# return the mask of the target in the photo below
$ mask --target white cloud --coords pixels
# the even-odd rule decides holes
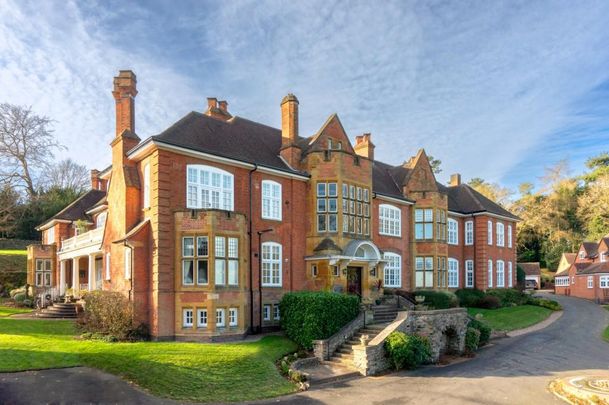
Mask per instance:
[[[315,132],[330,113],[337,112],[351,136],[370,131],[377,146],[377,157],[396,164],[412,156],[420,146],[443,161],[444,177],[453,172],[511,184],[541,174],[542,167],[569,154],[580,166],[584,156],[596,148],[589,132],[607,122],[594,116],[595,128],[572,130],[591,119],[580,115],[577,104],[608,78],[609,36],[605,15],[609,15],[608,2],[587,2],[585,7],[574,7],[571,3],[549,2],[433,3],[405,4],[401,2],[331,2],[224,2],[215,9],[198,3],[165,5],[150,9],[131,4],[94,5],[87,8],[76,2],[59,9],[56,3],[5,2],[0,9],[0,99],[28,105],[58,120],[57,133],[79,160],[101,168],[109,159],[108,143],[113,135],[113,104],[110,93],[111,79],[119,68],[133,68],[138,76],[137,129],[142,138],[158,132],[190,110],[204,108],[204,96],[227,98],[233,113],[279,127],[279,101],[289,91],[300,97],[302,136]],[[608,132],[595,133],[596,139],[609,141]]]

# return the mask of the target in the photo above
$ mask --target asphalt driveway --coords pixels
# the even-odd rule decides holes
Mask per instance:
[[[562,404],[547,389],[549,382],[560,376],[609,373],[609,345],[600,338],[601,332],[609,323],[609,312],[590,302],[576,298],[551,296],[562,304],[565,309],[563,316],[547,328],[529,334],[497,341],[491,346],[480,351],[477,357],[470,361],[441,368],[435,367],[377,377],[358,379],[326,386],[268,402],[273,403],[283,402],[301,404],[429,404],[433,403],[454,404]]]
[[[565,309],[564,315],[546,329],[517,337],[503,339],[484,349],[473,360],[440,368],[434,367],[379,377],[362,378],[340,383],[326,385],[306,392],[259,403],[333,404],[427,404],[436,402],[445,404],[561,404],[559,400],[547,391],[547,384],[557,376],[609,373],[609,344],[601,340],[600,333],[609,322],[609,312],[594,304],[577,298],[553,297],[562,303]],[[90,368],[76,368],[0,374],[0,404],[69,403],[103,403],[156,404],[172,402],[153,397],[117,377]]]

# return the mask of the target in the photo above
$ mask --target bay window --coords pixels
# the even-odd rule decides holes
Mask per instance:
[[[466,272],[465,279],[465,287],[469,288],[473,288],[474,286],[474,261],[472,260],[466,260],[465,263],[465,268]]]
[[[434,257],[415,257],[415,286],[418,288],[422,288],[426,287],[429,288],[433,287]]]
[[[505,246],[505,239],[504,241],[505,235],[505,231],[504,224],[497,221],[496,226],[496,232],[497,234],[496,238],[496,242],[497,246]]]
[[[473,245],[474,241],[474,222],[472,221],[468,221],[466,222],[465,223],[465,245]]]
[[[420,240],[433,239],[433,209],[415,209],[415,239]]]
[[[338,232],[338,192],[337,183],[329,183],[321,182],[317,184],[317,232]]]
[[[51,277],[52,263],[51,259],[36,259],[36,271],[35,278],[36,286],[43,287],[51,287]]]
[[[497,281],[496,283],[498,288],[502,288],[505,287],[505,280],[504,265],[504,261],[500,260],[498,260],[496,266],[496,273]]]

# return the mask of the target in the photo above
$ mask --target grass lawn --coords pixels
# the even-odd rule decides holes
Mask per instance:
[[[245,401],[271,397],[294,392],[296,387],[281,376],[274,363],[283,355],[296,350],[296,345],[285,337],[269,336],[257,342],[225,344],[212,344],[165,342],[107,343],[96,341],[76,340],[73,321],[49,321],[0,318],[0,372],[82,365],[94,367],[122,377],[137,384],[154,395],[176,399],[209,402]]]
[[[607,326],[603,332],[602,337],[605,341],[609,342],[609,326]]]
[[[32,311],[31,309],[23,308],[18,308],[10,307],[0,306],[0,318],[2,317],[6,317],[14,314],[27,313]]]
[[[0,250],[0,255],[21,255],[25,256],[27,255],[27,251],[25,250]]]
[[[553,311],[549,309],[541,307],[529,305],[522,305],[524,306],[507,307],[496,309],[490,309],[468,308],[468,312],[472,317],[479,313],[483,315],[482,321],[488,324],[493,330],[510,331],[527,327],[545,320]]]

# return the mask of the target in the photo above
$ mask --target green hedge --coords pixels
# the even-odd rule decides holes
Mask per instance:
[[[307,349],[311,349],[313,340],[325,339],[336,333],[344,326],[356,318],[360,310],[359,300],[357,296],[327,292],[295,292],[285,294],[280,302],[281,320],[281,325],[287,336],[301,346]]]
[[[468,327],[465,338],[465,348],[467,353],[471,353],[475,352],[478,348],[480,344],[480,340],[481,332],[477,329],[472,327]]]
[[[523,305],[527,303],[528,297],[525,293],[516,289],[512,288],[502,288],[500,289],[490,289],[486,291],[486,295],[494,296],[498,298],[500,302],[502,307],[514,306]]]
[[[563,309],[561,305],[556,301],[548,299],[531,297],[527,300],[526,304],[533,305],[542,307],[547,308],[553,311],[559,311]]]
[[[415,368],[427,362],[431,359],[431,347],[429,341],[426,337],[394,331],[387,338],[385,342],[385,347],[388,356],[397,371],[404,368],[411,369]]]
[[[459,301],[457,297],[454,293],[447,291],[431,291],[424,290],[420,291],[415,291],[413,296],[424,296],[425,300],[422,304],[434,309],[445,309],[458,307]]]
[[[489,342],[491,333],[491,328],[487,325],[475,319],[471,319],[468,325],[468,328],[474,328],[480,332],[479,341],[479,346],[483,346]]]
[[[473,289],[469,288],[470,289],[460,289],[455,292],[455,296],[456,295],[459,301],[459,305],[462,307],[476,307],[480,300],[485,297],[485,293],[482,291],[477,289]]]

